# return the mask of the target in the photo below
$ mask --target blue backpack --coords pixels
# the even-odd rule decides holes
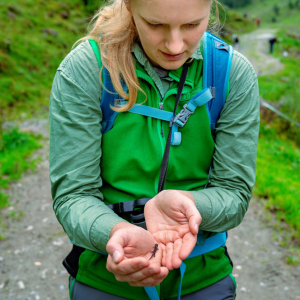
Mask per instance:
[[[225,103],[229,85],[229,76],[231,67],[233,48],[211,33],[205,32],[202,38],[203,46],[203,85],[204,89],[187,103],[184,108],[175,118],[176,122],[173,126],[171,143],[173,146],[180,145],[181,141],[181,134],[178,129],[184,126],[191,115],[197,107],[205,104],[208,113],[212,135],[215,139],[214,131],[215,127]],[[125,104],[125,100],[120,97],[116,92],[111,80],[110,75],[107,69],[103,66],[103,84],[106,88],[102,90],[101,108],[103,116],[102,125],[102,133],[109,131],[113,126],[116,117],[118,113],[110,108],[112,106]],[[170,122],[171,118],[173,117],[173,113],[150,107],[145,105],[135,104],[129,112],[151,117]],[[98,61],[99,67],[102,67],[101,60],[97,43],[93,40],[89,40]],[[126,83],[122,83],[123,89],[127,91]]]

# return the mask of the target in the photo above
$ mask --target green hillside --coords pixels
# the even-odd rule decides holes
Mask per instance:
[[[5,0],[0,3],[0,107],[2,120],[21,119],[27,119],[34,115],[46,116],[48,111],[49,93],[54,75],[57,68],[62,59],[71,49],[74,42],[85,34],[89,15],[82,1],[77,0],[57,1],[44,1],[26,0],[15,2],[18,4],[12,4],[12,1]]]

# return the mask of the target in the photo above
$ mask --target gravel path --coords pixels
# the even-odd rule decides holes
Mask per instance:
[[[6,218],[7,229],[6,234],[7,240],[0,242],[0,299],[13,300],[20,299],[25,300],[65,300],[69,299],[67,281],[68,275],[61,264],[62,260],[71,249],[70,242],[55,218],[52,208],[52,203],[48,173],[48,139],[45,139],[45,146],[36,155],[42,156],[42,161],[35,172],[26,172],[20,180],[12,185],[8,191],[10,198],[11,206],[0,213],[5,216],[13,214],[17,216],[22,212],[20,217]],[[229,232],[228,248],[235,265],[233,273],[236,277],[238,285],[238,300],[255,300],[259,299],[290,300],[300,299],[300,266],[294,267],[288,265],[284,262],[285,250],[272,240],[272,230],[265,221],[263,210],[258,200],[253,200],[242,224]],[[47,123],[44,119],[37,122],[27,122],[24,126],[28,130],[43,132],[47,137]],[[253,45],[259,49],[265,49],[264,39],[260,39],[260,45]],[[244,49],[242,37],[240,48]],[[267,72],[267,68],[259,72]],[[276,70],[282,67],[277,65]],[[263,34],[260,30],[259,34]]]

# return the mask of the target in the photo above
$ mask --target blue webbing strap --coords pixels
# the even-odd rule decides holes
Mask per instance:
[[[227,232],[223,232],[225,233],[218,233],[212,237],[205,239],[205,243],[202,245],[197,246],[197,244],[191,253],[187,258],[187,259],[202,255],[217,249],[220,247],[224,246],[226,243],[227,236]],[[160,300],[159,296],[155,287],[144,287],[145,290],[147,294],[151,300]],[[178,289],[178,294],[177,299],[180,300],[181,296],[181,292],[182,284],[183,279],[186,268],[186,266],[183,261],[180,267],[181,278]],[[104,255],[108,255],[107,253],[99,251],[96,252]]]
[[[187,109],[191,110],[189,111],[194,111],[196,108],[197,107],[201,106],[205,104],[213,98],[212,93],[211,95],[211,90],[208,88],[207,88],[203,90],[191,99],[187,104]]]
[[[135,104],[129,111],[129,112],[146,116],[170,122],[171,118],[173,117],[173,113],[168,111],[166,111],[151,107],[139,104]]]
[[[155,287],[144,287],[144,289],[146,292],[148,296],[151,300],[160,300],[159,296]]]

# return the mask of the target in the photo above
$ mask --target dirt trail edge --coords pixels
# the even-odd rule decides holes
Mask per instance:
[[[10,198],[11,206],[0,213],[4,215],[17,215],[22,211],[23,215],[17,218],[10,217],[6,219],[7,228],[6,235],[7,239],[0,242],[0,299],[11,300],[21,299],[26,300],[68,300],[68,274],[60,263],[70,250],[71,246],[68,239],[53,213],[48,172],[48,139],[46,139],[44,148],[39,150],[36,155],[42,157],[42,161],[35,172],[26,172],[20,180],[12,185],[8,191]],[[285,252],[278,244],[272,240],[272,229],[266,226],[263,210],[258,201],[253,200],[242,224],[229,232],[228,247],[230,255],[234,263],[234,274],[237,281],[237,300],[255,300],[259,299],[286,300],[300,299],[300,284],[299,280],[300,266],[296,267],[288,266],[284,261]],[[24,125],[29,130],[41,132],[47,136],[47,124],[45,120],[29,122]],[[255,46],[259,48],[265,49],[265,45]],[[243,49],[243,38],[240,47]]]

